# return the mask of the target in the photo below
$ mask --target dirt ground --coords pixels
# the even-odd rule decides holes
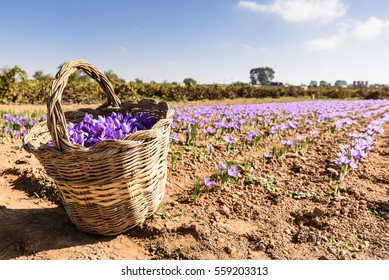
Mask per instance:
[[[375,149],[359,169],[349,174],[339,188],[329,178],[336,175],[333,162],[328,160],[337,154],[342,139],[334,135],[317,141],[304,155],[290,154],[281,162],[257,163],[252,169],[253,179],[201,196],[195,203],[193,199],[194,176],[205,174],[214,165],[196,162],[186,153],[173,169],[169,167],[165,198],[159,210],[143,224],[117,236],[110,237],[98,236],[79,231],[70,221],[63,207],[42,176],[42,168],[35,157],[22,149],[20,139],[10,143],[0,144],[0,221],[0,259],[51,259],[71,260],[100,259],[108,260],[131,259],[274,259],[299,260],[338,259],[389,260],[389,125],[385,124],[385,134],[378,137]],[[268,178],[267,182],[257,178]]]

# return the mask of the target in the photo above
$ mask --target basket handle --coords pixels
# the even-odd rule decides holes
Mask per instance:
[[[63,65],[56,75],[52,83],[50,94],[47,101],[47,111],[48,109],[47,123],[48,129],[51,135],[54,146],[61,151],[64,147],[71,148],[75,148],[75,145],[71,144],[69,139],[66,119],[63,108],[61,103],[62,99],[62,94],[67,84],[69,77],[75,72],[80,69],[96,81],[101,87],[107,95],[107,100],[97,108],[105,108],[109,106],[116,107],[122,107],[121,102],[114,92],[113,86],[111,84],[104,74],[94,66],[83,60],[75,60],[67,62]]]

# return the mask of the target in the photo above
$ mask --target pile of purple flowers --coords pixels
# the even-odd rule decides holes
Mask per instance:
[[[112,112],[111,116],[102,116],[100,115],[95,119],[92,114],[85,113],[83,120],[75,124],[70,122],[68,125],[69,138],[71,143],[82,145],[86,147],[91,147],[100,141],[110,139],[119,140],[130,134],[140,130],[149,130],[157,121],[156,117],[151,116],[147,113],[142,113],[138,115],[116,113]],[[48,145],[52,145],[51,140]]]

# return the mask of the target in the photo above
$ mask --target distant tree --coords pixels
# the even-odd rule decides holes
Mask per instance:
[[[23,69],[18,66],[14,66],[13,68],[3,67],[5,68],[0,69],[0,89],[5,88],[3,89],[8,89],[9,86],[17,82],[22,81],[26,81],[27,79],[27,74]]]
[[[347,86],[347,82],[343,80],[337,80],[334,85],[337,87],[346,87]]]
[[[268,67],[263,67],[259,68],[255,68],[250,70],[250,79],[252,84],[255,85],[259,84],[264,85],[269,85],[270,83],[274,78],[275,71],[272,68]]]
[[[330,84],[323,80],[319,82],[321,83],[319,84],[321,88],[322,87],[326,87],[330,86]]]
[[[135,81],[135,83],[139,84],[143,84],[143,80],[139,79],[141,78],[136,78]]]
[[[13,66],[15,67],[9,69],[9,68],[5,67],[1,69],[0,70],[0,100],[5,98],[5,100],[14,101],[17,99],[17,93],[13,92],[12,92],[15,85],[20,82],[23,81],[27,81],[27,74],[23,69],[18,66]]]
[[[317,87],[318,85],[317,81],[313,80],[311,80],[310,85],[312,87]]]
[[[32,76],[35,80],[40,81],[45,81],[52,80],[53,78],[53,76],[49,74],[43,74],[43,71],[42,70],[38,70],[37,72],[36,70]]]
[[[183,81],[183,83],[187,86],[195,85],[197,84],[196,80],[195,80],[192,78],[185,78]]]
[[[117,74],[113,72],[113,70],[109,69],[111,70],[109,70],[105,72],[104,73],[104,74],[108,79],[110,82],[115,83],[124,83],[125,81],[124,79],[120,78]]]

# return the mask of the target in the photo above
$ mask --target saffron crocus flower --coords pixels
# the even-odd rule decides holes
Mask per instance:
[[[208,150],[211,154],[214,150],[214,147],[210,144],[208,144],[207,147]]]
[[[270,159],[272,157],[271,153],[270,153],[267,151],[264,152],[264,156],[266,159]]]
[[[205,186],[210,188],[214,186],[215,185],[215,181],[212,181],[210,178],[206,177],[204,179],[204,184]]]
[[[204,129],[204,132],[209,135],[213,135],[217,132],[215,130],[209,127],[208,127]]]
[[[314,122],[312,120],[308,119],[307,121],[306,119],[306,123],[309,125],[314,125]]]
[[[233,136],[229,135],[228,135],[224,137],[225,141],[229,144],[233,143],[235,140]]]
[[[306,136],[301,135],[297,135],[297,139],[300,141],[304,141],[306,138]]]
[[[173,133],[175,134],[170,135],[170,141],[174,140],[175,141],[180,141],[179,135],[177,133]]]
[[[259,135],[259,133],[254,131],[250,132],[249,131],[246,135],[245,139],[248,141],[252,141],[254,137],[260,136]]]
[[[335,159],[335,163],[338,165],[348,165],[350,162],[350,160],[347,155],[346,152],[341,152],[339,153],[338,154],[338,158]]]
[[[344,144],[346,145],[341,144],[340,147],[341,150],[344,151],[349,149],[350,147],[350,145],[348,144]]]
[[[353,160],[350,160],[349,165],[351,168],[356,169],[358,168],[358,164]]]
[[[220,171],[222,171],[226,169],[226,167],[224,163],[219,163],[221,164],[217,165],[217,169]]]
[[[237,177],[239,174],[239,169],[235,166],[230,166],[232,167],[228,167],[228,175],[231,177]]]
[[[286,146],[293,147],[295,146],[295,142],[292,140],[281,140],[281,143]]]

